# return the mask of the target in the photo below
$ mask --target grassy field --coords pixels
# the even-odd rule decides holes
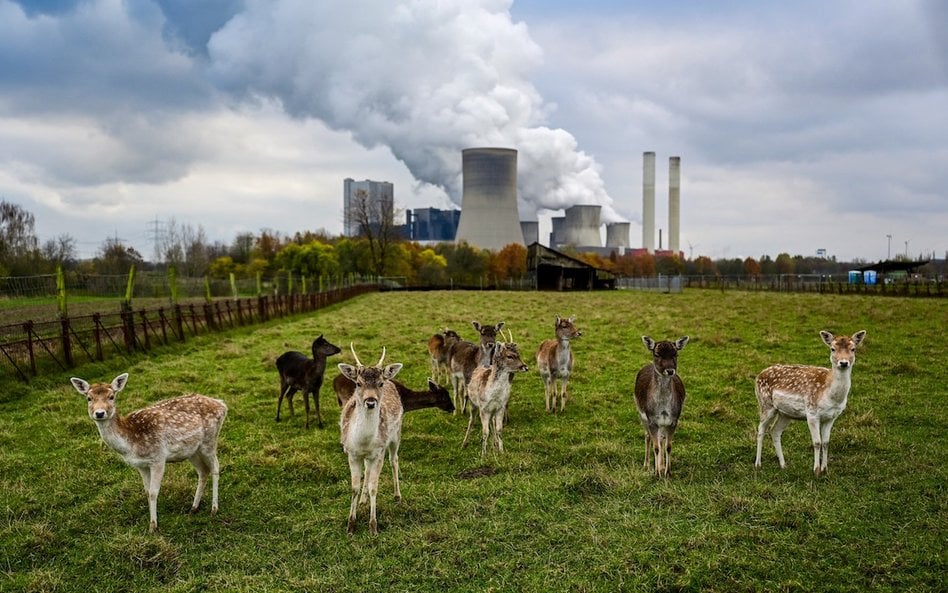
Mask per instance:
[[[569,294],[470,292],[372,294],[301,318],[205,337],[131,360],[115,359],[23,385],[5,381],[0,392],[0,591],[868,591],[945,591],[948,565],[948,446],[948,359],[943,341],[948,303],[938,300],[687,291],[681,296],[622,292]],[[526,354],[552,334],[554,315],[575,315],[586,336],[574,344],[577,364],[565,415],[547,416],[534,359],[514,383],[504,454],[480,458],[477,444],[459,449],[467,418],[429,409],[406,414],[400,453],[403,501],[395,504],[387,461],[379,487],[379,537],[369,537],[364,510],[354,537],[344,533],[349,501],[348,466],[338,441],[338,407],[328,385],[322,390],[325,430],[304,429],[299,397],[296,416],[274,423],[278,384],[274,361],[284,350],[305,350],[320,332],[345,351],[330,362],[351,362],[350,340],[364,361],[376,361],[384,345],[388,361],[406,364],[398,379],[420,389],[428,373],[426,339],[445,325],[473,340],[472,319],[491,324],[504,319]],[[138,474],[103,446],[81,396],[67,383],[70,375],[106,382],[125,370],[131,375],[118,407],[125,412],[191,390],[224,399],[231,409],[221,437],[221,511],[209,515],[209,494],[198,514],[188,515],[196,474],[189,464],[170,465],[158,501],[160,533],[148,535],[147,503]],[[804,423],[792,423],[783,438],[788,467],[780,471],[768,436],[762,470],[754,470],[756,406],[752,383],[757,372],[776,361],[828,365],[828,351],[817,334],[822,328],[836,333],[869,332],[857,358],[849,407],[833,429],[828,476],[814,479],[808,433]],[[678,361],[689,394],[676,438],[674,476],[658,481],[642,469],[643,436],[630,394],[635,372],[650,359],[640,335],[663,339],[691,336]]]

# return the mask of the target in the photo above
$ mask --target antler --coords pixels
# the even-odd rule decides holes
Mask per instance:
[[[507,327],[507,338],[509,343],[513,343],[514,341],[512,336],[512,332]],[[501,334],[503,335],[503,330],[501,330]]]
[[[385,347],[383,345],[383,351],[380,359],[376,366],[379,367],[381,367],[382,363],[383,362],[385,357],[386,351]]]
[[[353,346],[352,342],[350,342],[350,349],[354,357],[358,367],[363,367],[363,366],[356,353]]]

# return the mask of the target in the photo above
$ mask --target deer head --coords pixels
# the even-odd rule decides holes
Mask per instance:
[[[90,384],[83,379],[74,377],[69,380],[79,393],[86,395],[88,404],[88,412],[91,419],[98,421],[104,421],[111,420],[114,416],[116,411],[115,404],[115,395],[123,389],[128,379],[128,373],[123,373],[115,378],[110,384],[100,383]]]
[[[865,329],[856,333],[852,337],[844,336],[835,337],[831,332],[821,330],[820,335],[824,343],[829,347],[831,352],[830,357],[832,367],[844,370],[851,368],[855,362],[855,353],[856,349],[862,342],[866,334]]]
[[[642,340],[646,347],[653,354],[653,364],[658,374],[668,376],[672,376],[676,374],[678,356],[678,352],[683,349],[690,339],[687,335],[673,342],[667,341],[661,341],[657,342],[648,336],[642,336]]]
[[[355,383],[353,397],[357,398],[358,405],[364,405],[369,411],[377,408],[381,394],[381,390],[386,381],[390,380],[396,376],[403,366],[399,363],[390,364],[382,368],[382,363],[385,357],[385,352],[384,348],[380,359],[376,365],[369,367],[363,366],[350,343],[350,348],[358,366],[341,363],[338,366],[340,372]]]

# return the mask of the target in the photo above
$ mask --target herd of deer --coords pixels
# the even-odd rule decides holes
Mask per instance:
[[[414,391],[394,379],[404,365],[395,362],[384,366],[385,348],[377,364],[365,367],[350,344],[355,365],[341,363],[333,385],[340,407],[340,443],[348,458],[351,478],[351,499],[347,530],[351,535],[355,530],[357,508],[369,500],[369,532],[377,534],[376,503],[379,478],[386,453],[392,469],[396,502],[400,497],[398,453],[403,413],[433,406],[452,413],[468,411],[469,419],[462,446],[466,446],[476,410],[481,422],[481,456],[486,455],[492,433],[494,448],[503,453],[502,435],[515,374],[528,371],[511,333],[503,334],[504,322],[488,326],[473,322],[479,336],[478,343],[463,341],[455,330],[445,329],[428,340],[432,376],[427,391]],[[127,384],[128,374],[123,372],[110,383],[91,384],[80,378],[71,378],[72,386],[87,398],[89,416],[94,420],[103,441],[140,473],[149,501],[150,531],[157,530],[157,498],[167,462],[189,460],[198,471],[198,483],[191,510],[197,511],[210,474],[212,484],[212,514],[218,511],[218,478],[217,439],[229,408],[223,401],[194,393],[162,401],[125,416],[116,413],[115,397]],[[828,445],[833,424],[846,407],[856,350],[867,334],[863,331],[842,337],[821,330],[820,337],[830,349],[831,368],[800,365],[771,365],[756,377],[755,389],[759,410],[755,467],[760,468],[763,437],[769,429],[781,469],[785,467],[780,435],[792,420],[806,420],[811,437],[816,477],[827,472]],[[677,370],[678,354],[690,340],[687,336],[671,341],[656,341],[646,335],[641,337],[653,360],[638,371],[632,392],[645,435],[645,468],[664,478],[670,474],[672,441],[685,400],[685,386]],[[317,426],[324,427],[318,400],[328,357],[341,352],[321,335],[312,343],[312,358],[291,350],[275,360],[281,381],[276,420],[280,422],[280,410],[285,397],[293,415],[293,395],[302,390],[309,428],[309,395],[314,397]],[[570,343],[584,334],[575,325],[575,317],[555,317],[554,338],[542,341],[536,353],[537,368],[544,384],[546,412],[565,411],[567,387],[575,360]],[[451,394],[437,382],[451,379]]]

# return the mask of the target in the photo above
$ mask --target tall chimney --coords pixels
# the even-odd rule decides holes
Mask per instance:
[[[676,156],[669,157],[669,229],[668,238],[669,250],[676,254],[680,252],[680,239],[679,235],[680,225],[680,157]]]
[[[642,223],[643,232],[642,245],[649,253],[653,253],[655,246],[655,152],[643,152],[643,200]]]

